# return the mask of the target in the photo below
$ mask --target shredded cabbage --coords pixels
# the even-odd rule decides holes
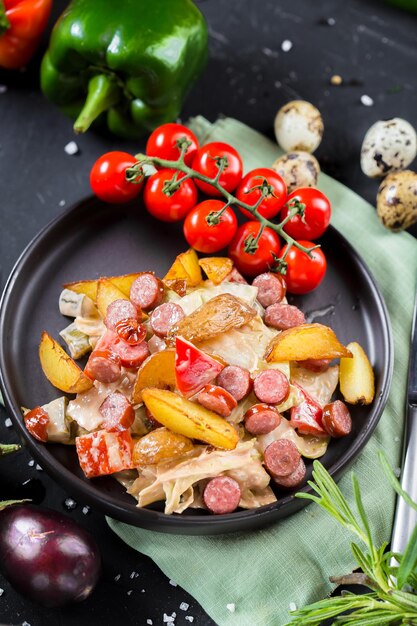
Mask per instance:
[[[337,386],[339,377],[339,365],[334,365],[336,366],[329,367],[327,371],[321,372],[313,372],[304,368],[298,367],[291,367],[291,381],[297,383],[314,399],[322,406],[329,403]]]
[[[218,285],[208,286],[202,288],[198,288],[192,291],[185,296],[181,297],[172,290],[167,293],[167,300],[175,302],[179,304],[188,316],[202,305],[218,295],[228,293],[237,297],[251,306],[255,305],[257,293],[257,288],[250,285],[235,283],[225,282]]]
[[[262,452],[274,441],[280,439],[288,439],[293,441],[301,455],[307,458],[315,459],[324,455],[330,441],[330,437],[315,437],[310,435],[302,436],[298,434],[287,419],[282,417],[280,425],[268,434],[258,436],[257,446]]]
[[[138,506],[146,506],[154,502],[165,499],[165,514],[179,513],[192,505],[198,494],[194,492],[194,487],[199,487],[195,483],[235,470],[241,470],[240,474],[242,493],[246,490],[253,490],[252,495],[247,494],[248,501],[255,502],[257,491],[260,499],[265,498],[265,490],[269,482],[269,477],[262,466],[259,456],[254,447],[254,440],[240,442],[235,449],[230,451],[214,450],[206,446],[196,446],[192,452],[179,459],[162,462],[155,466],[149,466],[140,471],[139,477],[129,489],[129,493],[138,499]]]

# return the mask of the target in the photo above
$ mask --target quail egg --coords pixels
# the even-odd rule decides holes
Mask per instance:
[[[317,185],[318,178],[320,171],[320,165],[316,158],[310,153],[303,151],[294,151],[285,154],[277,159],[271,167],[284,179],[289,193],[297,188],[304,187],[312,187]]]
[[[377,213],[384,226],[394,231],[402,230],[409,227],[417,221],[417,173],[409,170],[405,170],[400,172],[391,173],[382,181],[377,194]]]
[[[372,178],[382,177],[389,173],[405,169],[413,160],[417,153],[417,138],[415,129],[406,120],[399,118],[393,118],[391,119],[378,121],[369,128],[364,138],[361,150],[361,166],[363,173]]]
[[[274,127],[277,142],[285,152],[299,151],[314,152],[320,144],[324,130],[323,120],[319,111],[314,105],[306,101],[300,100],[294,100],[284,105],[278,112],[275,118]]]

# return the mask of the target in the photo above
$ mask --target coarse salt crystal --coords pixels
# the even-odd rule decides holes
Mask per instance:
[[[187,616],[189,615],[185,616],[185,620],[189,621],[191,624],[194,620],[194,617],[192,616]]]
[[[173,623],[175,618],[164,613],[163,618],[163,622],[166,623]]]
[[[65,206],[66,202],[63,198],[62,200],[59,201],[59,206],[61,207]]]
[[[64,150],[66,153],[67,154],[71,156],[76,154],[80,151],[79,150],[78,146],[75,141],[70,141],[69,143],[65,145]]]
[[[85,515],[89,514],[91,509],[90,508],[88,505],[85,505],[82,509],[82,513]]]
[[[35,469],[38,471],[43,471],[42,467],[38,464],[37,463]]]
[[[169,582],[169,584],[175,587],[178,586],[176,582],[170,579]]]
[[[133,592],[133,590],[128,590],[127,592],[127,596],[128,594],[130,596]]]
[[[141,589],[141,593],[145,593],[145,589]]]
[[[131,574],[130,573],[130,577],[131,579],[135,578],[136,574],[135,570],[134,572],[133,570]]]
[[[0,598],[4,593],[4,589],[0,588]]]
[[[289,40],[284,40],[281,45],[281,47],[282,51],[287,52],[291,50],[293,46],[293,43]]]
[[[28,464],[29,467],[33,467],[35,465],[35,461],[34,460],[30,460],[28,463]]]
[[[121,574],[117,574],[114,578],[114,579],[116,582],[120,580],[121,576]]]
[[[22,622],[22,626],[31,626],[27,621],[23,621],[25,622]]]
[[[179,608],[184,611],[187,611],[189,607],[189,604],[185,602],[183,602],[181,603]]]
[[[289,605],[289,611],[295,611],[297,608],[296,604],[293,602],[292,601]]]
[[[77,507],[77,505],[76,501],[72,498],[68,498],[64,501],[64,505],[68,511],[73,510]]]
[[[6,418],[4,423],[7,428],[10,428],[12,426],[12,422],[10,418]]]
[[[365,106],[371,106],[374,104],[374,100],[369,96],[365,94],[363,95],[362,95],[360,99],[362,104]]]
[[[230,603],[226,605],[227,610],[228,610],[232,613],[236,612],[235,611],[235,603]]]
[[[147,619],[146,623],[147,623],[148,626],[153,626],[153,622],[152,619]]]

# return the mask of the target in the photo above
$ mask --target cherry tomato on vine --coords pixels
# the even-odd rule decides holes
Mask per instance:
[[[228,206],[219,217],[219,223],[210,225],[206,218],[212,213],[218,212],[224,208],[225,203],[219,200],[206,200],[195,206],[188,214],[184,223],[184,235],[189,245],[200,252],[209,253],[217,252],[229,244],[236,232],[237,228],[237,219],[232,209]]]
[[[199,147],[198,140],[192,131],[188,128],[180,124],[172,123],[167,123],[154,130],[149,137],[146,147],[146,155],[157,157],[168,160],[176,160],[179,158],[181,151],[177,145],[177,140],[184,138],[192,142],[188,148],[184,160],[186,164],[190,166]]]
[[[287,271],[285,275],[285,280],[287,287],[287,291],[294,294],[305,294],[315,289],[321,282],[325,276],[327,264],[325,256],[320,247],[312,251],[312,257],[294,246],[293,245],[285,259],[287,263]],[[316,244],[301,239],[298,243],[307,248],[312,248]],[[280,256],[283,257],[288,246],[285,246],[282,250]]]
[[[280,252],[280,241],[278,235],[271,229],[266,227],[260,237],[257,250],[252,254],[245,252],[245,242],[249,236],[255,238],[259,232],[261,225],[259,221],[249,221],[240,226],[230,244],[228,252],[238,271],[248,276],[255,276],[266,271],[271,266],[275,265],[274,255],[278,257]]]
[[[125,152],[117,151],[113,151],[103,154],[94,164],[90,173],[90,184],[95,195],[105,202],[112,203],[122,203],[130,201],[138,195],[143,185],[143,181],[137,184],[126,181],[125,174],[126,169],[130,167],[136,163],[136,159],[131,155]]]
[[[192,180],[188,179],[181,183],[178,189],[170,195],[164,194],[164,184],[172,179],[176,170],[167,169],[163,169],[150,176],[146,182],[143,198],[145,206],[149,213],[161,221],[170,222],[178,221],[184,218],[189,211],[194,207],[197,201],[197,190]],[[180,180],[186,175],[181,172],[177,172],[177,179]]]
[[[277,215],[280,210],[283,206],[287,197],[287,191],[285,182],[279,174],[270,168],[256,168],[245,175],[238,187],[235,194],[239,200],[249,205],[255,205],[261,196],[262,190],[258,188],[248,193],[250,189],[261,186],[265,183],[271,187],[271,194],[262,201],[258,208],[259,213],[264,217],[269,219]],[[240,207],[241,212],[250,219],[253,218],[250,212]]]
[[[327,197],[317,189],[308,187],[295,189],[288,197],[286,205],[283,208],[280,217],[282,220],[286,218],[289,212],[292,201],[296,200],[305,205],[304,218],[299,215],[294,216],[284,227],[285,232],[295,239],[303,239],[314,240],[322,236],[330,223],[331,213],[331,205]]]
[[[192,165],[193,169],[209,178],[213,178],[218,174],[217,157],[225,157],[227,160],[227,165],[220,175],[219,183],[227,192],[232,192],[237,186],[241,180],[243,171],[243,166],[241,158],[236,150],[231,146],[225,143],[219,142],[213,142],[207,144],[198,150],[194,158]],[[199,189],[209,196],[221,197],[221,193],[211,185],[198,179],[194,179]]]

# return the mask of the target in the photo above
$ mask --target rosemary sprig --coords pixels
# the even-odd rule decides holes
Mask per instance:
[[[320,462],[315,461],[313,467],[313,481],[308,482],[314,494],[298,493],[296,497],[312,500],[331,515],[339,524],[359,538],[359,543],[351,542],[351,548],[356,561],[363,573],[353,573],[343,577],[329,579],[339,584],[356,584],[365,585],[371,590],[367,593],[360,595],[344,592],[341,597],[330,597],[297,610],[290,613],[293,620],[285,626],[318,626],[328,619],[334,619],[334,623],[356,626],[411,625],[417,626],[417,595],[410,590],[417,588],[417,526],[414,531],[403,555],[394,555],[387,548],[387,542],[378,547],[373,540],[371,526],[363,504],[357,477],[352,473],[353,494],[357,511],[353,511],[337,485]],[[384,454],[380,452],[379,457],[385,473],[390,483],[398,494],[406,500],[414,509],[417,505],[402,489]],[[395,567],[391,564],[393,555],[399,563],[399,567]]]

